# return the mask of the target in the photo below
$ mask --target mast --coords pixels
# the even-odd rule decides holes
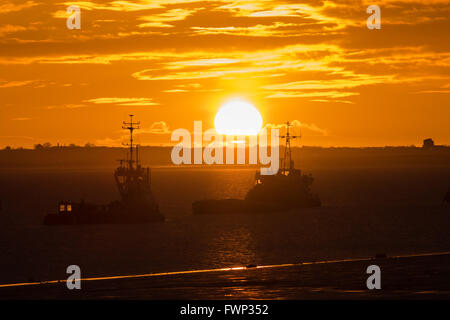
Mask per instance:
[[[289,129],[294,126],[288,121],[287,121],[285,125],[286,125],[286,135],[280,136],[280,138],[284,138],[285,140],[285,149],[283,163],[282,168],[282,172],[286,172],[288,169],[289,171],[294,168],[293,167],[292,157],[291,146],[290,141],[291,143],[291,139],[300,138],[301,136],[302,135],[296,136],[298,135],[291,135]],[[289,168],[287,168],[287,163],[286,165],[288,158],[289,160]]]
[[[136,167],[140,166],[139,165],[139,144],[136,144]]]
[[[140,121],[136,122],[133,122],[133,114],[130,114],[130,122],[126,123],[128,122],[124,121],[123,124],[122,128],[130,131],[130,142],[124,145],[126,145],[130,147],[130,156],[128,161],[129,163],[129,168],[132,169],[133,167],[133,131],[140,128]]]

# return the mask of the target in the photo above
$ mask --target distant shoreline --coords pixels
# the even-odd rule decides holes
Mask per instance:
[[[305,169],[320,168],[391,167],[450,167],[450,147],[442,146],[436,146],[431,148],[409,147],[383,147],[349,148],[345,147],[337,148],[310,147],[293,148],[293,157],[296,167]],[[77,168],[116,168],[119,164],[119,160],[126,158],[126,148],[118,147],[111,148],[107,147],[47,147],[49,148],[0,150],[0,169],[29,168],[39,169],[50,168],[62,169]],[[226,168],[241,169],[249,168],[256,169],[261,166],[248,164],[240,165],[196,165],[192,164],[176,166],[171,161],[171,147],[140,147],[139,152],[139,157],[143,166],[149,166],[155,168],[194,168],[222,169]],[[248,160],[248,148],[245,155]],[[283,147],[281,147],[280,156],[283,152]]]

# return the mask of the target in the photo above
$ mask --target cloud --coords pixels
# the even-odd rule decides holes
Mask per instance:
[[[175,87],[176,88],[163,90],[162,92],[167,93],[179,93],[200,92],[219,92],[225,90],[221,88],[217,88],[205,89],[201,87],[203,86],[197,83],[190,83],[188,84],[183,84],[175,85]]]
[[[112,138],[108,138],[96,139],[94,142],[95,145],[99,146],[118,147],[123,147],[123,141],[125,141],[127,140],[123,138],[125,137],[121,137],[119,138],[114,139]]]
[[[161,1],[156,0],[154,1],[112,1],[108,3],[102,4],[90,1],[72,2],[65,2],[63,3],[65,6],[76,5],[82,9],[90,11],[94,10],[117,11],[122,12],[147,10],[161,7]]]
[[[30,80],[16,81],[12,81],[0,80],[0,88],[4,88],[19,87],[25,86],[36,82],[35,80]]]
[[[167,123],[163,121],[157,121],[159,122],[155,122],[148,128],[143,128],[137,133],[140,134],[144,134],[148,133],[153,134],[170,134],[170,132],[169,127]]]
[[[76,109],[83,108],[87,107],[87,105],[81,104],[62,104],[64,105],[52,106],[47,106],[43,109],[49,109],[47,110],[56,109]]]
[[[184,67],[197,66],[208,66],[215,65],[232,64],[237,63],[241,61],[240,59],[218,58],[213,58],[209,59],[189,60],[182,61],[178,61],[170,63],[167,64],[167,68],[171,69],[175,69]]]
[[[284,83],[274,84],[263,87],[268,90],[312,90],[335,89],[345,89],[352,88],[364,85],[367,85],[381,83],[391,80],[389,76],[384,76],[372,77],[374,76],[359,74],[361,75],[354,75],[353,77],[345,79],[331,79],[326,81],[320,80],[309,80],[299,81]]]
[[[19,4],[10,1],[6,1],[6,3],[0,4],[0,14],[7,13],[24,10],[35,6],[38,5],[35,1],[26,1],[25,3]],[[4,2],[4,1],[5,0],[1,1]]]
[[[306,3],[309,1],[303,1],[303,3],[294,3],[290,4],[277,1],[261,1],[257,2],[253,1],[238,1],[219,7],[222,9],[227,9],[233,12],[235,16],[241,17],[262,18],[276,17],[279,18],[302,18],[309,21],[310,24],[320,24],[324,25],[324,28],[333,29],[341,29],[347,26],[358,25],[365,23],[365,21],[355,21],[351,19],[345,19],[341,17],[328,15],[327,12],[330,8],[344,7],[347,9],[352,7],[344,4],[339,5],[331,1],[311,1],[311,4]]]
[[[328,130],[319,127],[313,123],[312,124],[304,123],[298,120],[294,120],[290,121],[290,123],[291,127],[290,128],[290,133],[291,135],[300,136],[302,135],[302,129],[305,129],[311,133],[320,134],[318,135],[327,136],[328,134]],[[273,129],[278,129],[283,130],[279,133],[282,135],[286,133],[286,127],[287,127],[286,123],[279,124],[269,123],[265,125],[265,128],[270,129],[275,128]]]
[[[140,129],[134,132],[134,136],[138,139],[138,141],[142,140],[146,140],[151,135],[159,135],[170,134],[169,126],[164,120],[155,122],[149,127],[140,128]],[[95,145],[102,146],[119,147],[123,147],[123,142],[129,140],[129,135],[125,134],[117,138],[113,138],[109,137],[104,138],[95,140]]]
[[[88,102],[96,104],[115,104],[123,106],[148,106],[159,105],[159,103],[153,102],[153,99],[149,98],[128,98],[108,97],[101,97],[103,98],[98,98],[86,100],[83,102]]]
[[[277,22],[268,25],[264,24],[259,24],[251,26],[237,27],[233,26],[221,27],[202,27],[194,26],[190,28],[197,34],[202,35],[225,35],[244,36],[259,37],[276,36],[280,36],[289,37],[287,36],[297,37],[301,34],[309,33],[305,30],[300,28],[301,24],[289,23]]]
[[[415,92],[418,94],[448,94],[450,93],[450,89],[437,89],[435,90],[426,90]]]
[[[330,91],[316,91],[314,92],[280,92],[274,93],[266,97],[269,98],[296,98],[300,97],[304,98],[315,97],[320,97],[339,98],[352,96],[360,94],[356,92],[352,92]]]
[[[188,92],[188,90],[182,89],[166,89],[168,90],[164,90],[161,92],[170,93],[177,93],[184,92]]]
[[[19,31],[23,31],[28,29],[24,27],[19,25],[13,25],[8,24],[0,26],[0,36],[4,36],[5,34],[18,32]]]
[[[188,58],[194,54],[205,57],[202,59],[194,59],[194,60],[181,59],[164,63],[158,68],[147,69],[133,73],[132,76],[139,80],[173,80],[196,79],[219,78],[251,74],[254,76],[270,76],[271,73],[280,74],[280,71],[298,71],[302,70],[309,71],[315,70],[332,71],[337,69],[327,67],[328,60],[321,61],[320,57],[329,55],[334,51],[338,52],[339,48],[334,45],[294,45],[270,50],[266,50],[251,52],[242,52],[240,51],[220,54],[208,52],[202,53],[189,53]],[[194,70],[193,67],[199,67]]]
[[[16,117],[18,118],[13,118],[10,120],[17,121],[27,121],[33,119],[29,117]]]
[[[166,22],[180,21],[191,15],[199,9],[186,9],[178,8],[176,9],[171,9],[165,12],[148,16],[143,16],[138,19],[140,20],[147,21],[146,23],[142,23],[137,26],[141,28],[150,27],[174,27]]]

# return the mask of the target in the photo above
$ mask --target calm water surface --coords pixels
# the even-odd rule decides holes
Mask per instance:
[[[316,179],[315,190],[324,201],[325,207],[280,214],[254,214],[223,216],[193,216],[190,207],[192,200],[207,198],[243,197],[253,183],[254,170],[158,168],[153,170],[153,189],[167,218],[166,223],[147,225],[104,225],[47,227],[40,225],[46,212],[54,210],[59,199],[84,199],[91,202],[106,203],[117,197],[111,170],[9,170],[0,172],[1,184],[0,190],[3,201],[0,230],[0,283],[66,278],[65,268],[73,263],[81,266],[83,277],[92,276],[170,271],[239,266],[250,264],[274,264],[337,258],[371,256],[378,252],[396,254],[450,250],[450,209],[441,204],[442,193],[447,190],[446,182],[450,180],[450,170],[441,168],[416,170],[383,169],[325,170],[313,172]]]

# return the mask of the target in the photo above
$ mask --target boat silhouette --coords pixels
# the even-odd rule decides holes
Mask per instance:
[[[275,212],[286,211],[297,208],[308,208],[321,206],[321,202],[318,196],[311,193],[311,186],[314,180],[311,174],[303,174],[301,170],[295,169],[292,157],[290,142],[299,136],[291,135],[289,131],[292,123],[286,122],[286,135],[280,137],[285,139],[285,150],[279,171],[274,175],[261,175],[258,170],[255,175],[255,185],[249,190],[244,199],[209,199],[196,201],[192,203],[192,211],[194,214],[237,213],[246,213]]]
[[[126,160],[120,160],[120,166],[115,170],[114,175],[115,180],[120,196],[120,200],[113,201],[106,205],[98,205],[84,202],[83,200],[79,202],[60,201],[58,205],[57,213],[51,213],[46,215],[44,219],[44,224],[49,225],[95,224],[115,224],[144,223],[161,222],[165,220],[164,216],[159,211],[158,205],[151,190],[151,175],[150,168],[145,168],[140,165],[139,156],[138,145],[133,146],[133,131],[139,128],[139,122],[133,122],[133,115],[130,115],[130,122],[123,122],[123,129],[130,130],[130,142],[126,144],[129,148]]]

